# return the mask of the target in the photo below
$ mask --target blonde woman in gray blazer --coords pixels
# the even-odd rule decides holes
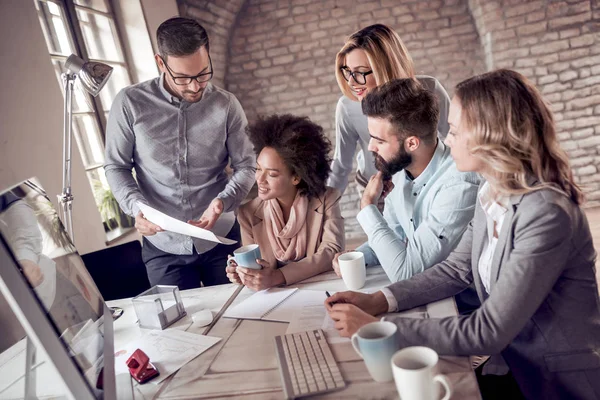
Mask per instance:
[[[449,112],[450,131],[447,141],[459,170],[480,172],[487,181],[481,185],[474,217],[460,243],[447,259],[409,280],[401,281],[371,295],[349,292],[337,293],[325,303],[342,336],[349,336],[362,326],[378,319],[373,316],[385,312],[407,309],[457,294],[474,281],[482,305],[469,316],[421,320],[396,318],[402,346],[425,345],[445,355],[489,354],[506,363],[523,396],[528,399],[600,399],[600,303],[594,265],[596,256],[587,220],[580,206],[584,198],[573,179],[566,154],[559,146],[552,115],[537,89],[518,72],[499,70],[468,79],[458,85]]]

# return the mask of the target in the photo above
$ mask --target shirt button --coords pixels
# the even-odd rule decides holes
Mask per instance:
[[[182,203],[186,203],[188,201],[186,199],[182,199]]]
[[[417,193],[413,193],[413,196],[417,196]]]

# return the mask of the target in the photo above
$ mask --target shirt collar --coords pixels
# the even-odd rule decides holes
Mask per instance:
[[[175,96],[172,95],[165,87],[165,73],[161,73],[159,80],[159,89],[160,91],[167,100],[172,103],[175,102],[179,103],[180,100]]]
[[[497,198],[495,197],[491,187],[488,182],[485,182],[482,187],[478,194],[478,200],[482,208],[486,214],[490,217],[495,220],[504,215],[508,211],[506,204],[508,204],[508,197],[505,196]]]
[[[415,187],[421,187],[425,185],[433,175],[437,172],[439,164],[446,158],[448,151],[447,147],[441,139],[437,139],[437,144],[432,158],[427,166],[419,176],[412,181]],[[411,180],[405,169],[404,172],[407,180]]]

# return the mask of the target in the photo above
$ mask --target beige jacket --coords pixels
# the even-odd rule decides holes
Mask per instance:
[[[308,228],[307,247],[306,257],[296,262],[291,262],[280,268],[288,285],[332,269],[332,263],[334,256],[345,248],[345,236],[344,223],[339,205],[341,195],[339,191],[328,187],[325,194],[310,200],[306,224]],[[243,245],[258,244],[261,252],[261,257],[268,262],[271,267],[275,268],[277,264],[264,224],[264,203],[260,198],[256,198],[240,207],[238,214],[238,220],[240,225]]]

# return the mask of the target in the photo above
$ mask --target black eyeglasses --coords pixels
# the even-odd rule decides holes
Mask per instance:
[[[185,86],[190,84],[194,79],[199,83],[203,83],[209,81],[213,76],[213,72],[212,61],[209,54],[210,72],[202,73],[195,76],[181,76],[177,77],[173,75],[173,72],[164,59],[164,58],[160,57],[164,64],[165,64],[166,68],[174,82],[177,85]]]
[[[357,72],[359,71],[352,72],[348,67],[344,66],[340,68],[340,69],[345,79],[349,82],[351,77],[353,78],[356,83],[361,84],[361,85],[366,83],[366,76],[367,76],[373,73],[373,71],[361,72]]]

